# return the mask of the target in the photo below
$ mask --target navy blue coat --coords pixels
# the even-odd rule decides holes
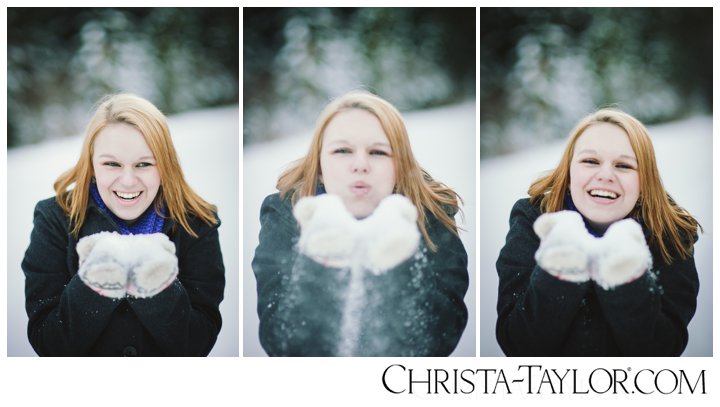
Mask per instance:
[[[422,242],[421,255],[410,259],[379,276],[365,272],[361,283],[364,289],[359,314],[352,316],[358,328],[353,354],[359,356],[447,356],[454,350],[467,323],[467,309],[463,300],[468,287],[467,255],[461,240],[432,216],[427,223],[427,230],[439,250],[433,254]],[[299,227],[292,213],[292,206],[288,200],[281,200],[277,193],[267,197],[262,204],[260,216],[261,226],[259,241],[252,264],[257,282],[260,343],[270,356],[337,356],[341,346],[346,294],[350,283],[351,270],[326,267],[299,253],[296,246],[299,235]]]
[[[498,342],[507,356],[679,356],[684,350],[688,341],[688,325],[696,310],[699,281],[693,257],[683,260],[678,258],[671,264],[665,264],[657,248],[650,246],[653,261],[652,271],[634,281],[606,291],[592,281],[577,283],[557,279],[537,265],[534,256],[539,246],[540,240],[533,230],[533,224],[541,213],[539,205],[531,205],[528,198],[517,201],[511,211],[509,232],[496,264],[499,280],[496,333]],[[647,241],[649,231],[643,226]]]
[[[117,231],[113,222],[90,198],[84,222],[77,239],[70,234],[68,215],[64,213],[53,197],[39,202],[36,206],[31,241],[21,265],[26,277],[25,290],[29,341],[39,356],[206,356],[213,347],[221,327],[219,305],[223,298],[225,281],[224,270],[217,229],[220,223],[210,226],[193,216],[188,219],[198,238],[191,237],[180,225],[166,219],[163,231],[175,245],[179,269],[178,277],[170,286],[154,297],[142,299],[137,298],[113,299],[99,295],[83,283],[78,276],[78,258],[76,247],[78,239],[102,231]]]

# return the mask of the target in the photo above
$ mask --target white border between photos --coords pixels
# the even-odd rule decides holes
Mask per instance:
[[[542,404],[568,404],[599,405],[665,401],[672,403],[687,401],[695,405],[719,405],[720,384],[717,357],[687,358],[494,358],[267,358],[255,357],[221,358],[118,359],[114,358],[9,358],[4,353],[0,365],[0,399],[3,405],[15,405],[20,401],[32,405],[67,403],[76,406],[91,405],[118,406],[130,404],[147,405],[231,405],[245,403],[310,403],[322,405],[379,403],[400,406],[429,402],[439,405],[448,401],[456,405],[476,405],[487,402],[492,405],[510,401],[533,401]],[[597,370],[635,372],[642,370],[685,372],[691,379],[705,369],[706,394],[663,395],[659,394],[572,394],[566,386],[564,394],[550,394],[546,385],[542,394],[526,394],[527,382],[511,384],[512,395],[504,394],[502,383],[496,395],[491,393],[501,370],[509,381],[521,374],[524,365],[538,365],[561,372],[575,369],[582,379]],[[405,369],[394,367],[391,387],[408,378],[404,374],[410,369],[422,376],[429,368],[432,375],[482,369],[488,372],[488,394],[482,389],[482,376],[474,375],[475,391],[470,394],[448,394],[440,390],[438,395],[428,395],[421,391],[410,394],[391,394],[383,385],[383,372],[392,365],[402,365]],[[300,6],[288,1],[209,1],[202,6]],[[12,237],[7,232],[7,177],[22,174],[7,174],[7,150],[2,153],[2,186],[6,199],[0,200],[4,214],[2,224],[4,243]],[[510,4],[491,1],[449,1],[441,5],[484,6],[534,6],[532,1],[520,1]],[[7,301],[0,301],[0,346],[7,351]],[[386,1],[382,2],[350,1],[341,5],[362,6],[418,6],[417,2]],[[3,33],[0,84],[7,90],[7,29]],[[713,210],[717,205],[717,167],[713,163]],[[7,92],[2,99],[0,115],[7,129]],[[476,173],[476,196],[479,212],[481,189],[479,173]],[[178,2],[154,1],[152,6],[176,6]],[[7,278],[0,279],[0,290],[7,298]],[[476,354],[479,354],[480,325],[476,323]],[[476,100],[479,106],[479,56],[478,52]],[[713,318],[713,344],[717,345],[718,327]],[[627,2],[609,1],[602,6],[626,6]],[[123,6],[148,6],[147,2],[131,1]],[[338,6],[336,2],[308,2],[313,5]],[[480,264],[480,240],[476,238],[477,264]],[[72,5],[97,6],[97,2],[82,1]],[[27,6],[35,2],[12,1],[13,5]],[[552,5],[573,6],[578,4],[554,1]],[[1,244],[3,258],[7,260],[7,244]],[[7,22],[7,7],[2,7],[2,21]],[[240,144],[240,177],[242,181],[242,144]],[[689,2],[693,5],[711,6],[711,2]],[[577,386],[580,391],[588,387],[581,379]],[[718,106],[717,93],[714,85],[713,105]],[[460,382],[460,391],[469,389],[467,382]],[[718,33],[713,27],[714,44],[718,43]],[[476,151],[476,170],[479,171],[479,151]],[[717,143],[713,143],[713,157],[717,157]],[[713,301],[713,314],[717,316],[717,301]],[[717,256],[713,257],[713,269],[717,269]],[[242,234],[238,249],[242,258]],[[242,215],[242,196],[240,196],[239,215]],[[479,116],[476,120],[477,138],[479,134]],[[714,21],[718,16],[717,9],[713,9]],[[717,216],[712,228],[717,231]],[[713,292],[719,292],[715,280]],[[714,51],[713,63],[719,62]],[[241,322],[239,338],[243,338]],[[244,348],[238,343],[240,355]],[[239,22],[242,28],[242,9]],[[480,293],[476,284],[476,297]]]

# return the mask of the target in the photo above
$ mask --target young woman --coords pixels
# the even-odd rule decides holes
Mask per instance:
[[[688,341],[687,326],[695,312],[699,283],[693,256],[693,247],[698,235],[699,224],[688,212],[676,204],[664,188],[659,176],[653,147],[646,128],[636,119],[618,110],[602,109],[582,119],[572,132],[559,164],[551,173],[536,180],[529,188],[529,198],[519,200],[511,210],[509,232],[496,264],[499,277],[498,317],[496,331],[498,342],[507,356],[676,356],[682,353]]]
[[[39,356],[116,356],[207,355],[213,347],[221,326],[219,308],[224,288],[224,269],[217,231],[220,224],[215,207],[202,199],[185,182],[164,115],[148,101],[130,94],[116,94],[102,100],[88,126],[80,157],[76,165],[58,178],[54,185],[56,196],[39,202],[35,208],[33,232],[22,265],[26,278],[26,309],[29,317],[28,335],[31,344]]]
[[[467,310],[463,300],[468,286],[467,255],[458,234],[454,216],[458,211],[458,196],[453,190],[434,180],[415,162],[406,129],[400,114],[391,104],[377,96],[355,90],[330,103],[320,115],[308,153],[280,176],[277,186],[280,193],[269,195],[262,204],[259,242],[252,265],[257,281],[261,344],[269,355],[331,356],[335,355],[436,356],[448,355],[454,350],[467,322]]]

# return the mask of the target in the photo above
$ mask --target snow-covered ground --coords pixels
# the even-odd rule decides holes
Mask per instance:
[[[239,222],[239,106],[231,106],[185,113],[169,117],[169,125],[184,174],[191,187],[209,202],[217,205],[222,223],[219,232],[226,273],[225,297],[220,307],[223,320],[223,325],[211,356],[238,356],[239,332]],[[20,265],[30,237],[34,206],[37,201],[54,195],[52,184],[59,174],[76,163],[82,145],[82,135],[9,150],[7,154],[7,229],[7,290],[8,294],[7,329],[7,351],[9,356],[35,356],[26,336],[27,318],[24,307],[24,278]]]
[[[475,154],[477,146],[475,132],[476,105],[470,102],[454,106],[404,114],[414,154],[419,163],[435,178],[455,189],[464,200],[464,218],[456,218],[459,224],[465,231],[460,234],[468,254],[470,283],[465,299],[469,314],[468,324],[453,356],[474,356],[476,352],[475,344],[476,316],[475,285],[476,265],[476,181]],[[245,147],[243,154],[243,356],[265,356],[258,339],[258,317],[256,311],[256,286],[251,263],[258,240],[260,207],[264,197],[276,191],[275,186],[278,177],[288,164],[306,154],[310,141],[312,129],[307,129],[291,136],[270,142]]]
[[[263,198],[273,192],[277,177],[287,164],[305,154],[310,140],[310,128],[281,140],[245,147],[243,155],[243,236],[240,250],[239,229],[238,107],[234,106],[187,113],[170,117],[170,128],[188,182],[206,199],[218,205],[223,225],[220,229],[227,283],[222,305],[223,327],[211,356],[238,356],[239,320],[238,272],[243,272],[243,356],[265,355],[258,342],[255,282],[250,265],[257,242],[259,227],[259,208]],[[469,103],[451,107],[405,114],[416,158],[433,176],[457,190],[465,201],[465,217],[457,219],[465,230],[461,235],[469,256],[470,287],[465,299],[470,313],[467,328],[453,356],[470,356],[475,355],[476,281],[480,289],[480,356],[502,356],[494,336],[497,277],[494,264],[507,232],[509,211],[515,200],[526,195],[527,186],[542,172],[555,166],[563,147],[561,142],[497,158],[483,159],[480,165],[480,233],[479,280],[476,280],[476,223],[475,104]],[[697,312],[690,325],[690,340],[685,356],[707,356],[712,354],[712,125],[711,118],[700,117],[684,121],[650,128],[664,184],[676,200],[698,218],[705,231],[696,245],[695,258],[701,284]],[[53,195],[52,184],[57,175],[74,164],[80,151],[82,137],[74,137],[9,150],[7,156],[7,294],[7,351],[9,356],[34,356],[26,337],[27,318],[24,309],[24,281],[20,265],[32,227],[32,211],[36,201]],[[239,249],[243,254],[242,268],[239,262]]]
[[[712,205],[712,120],[708,117],[697,117],[692,119],[648,128],[654,144],[659,170],[665,187],[677,202],[697,218],[704,230],[695,246],[695,260],[700,280],[700,288],[697,311],[689,326],[689,343],[683,356],[712,356],[712,242],[713,238]],[[503,356],[495,338],[496,305],[498,281],[495,264],[509,228],[508,222],[510,210],[516,200],[526,196],[530,183],[545,171],[552,169],[558,162],[564,146],[564,141],[506,156],[482,160],[480,166],[480,274],[479,278],[480,294],[480,356]]]

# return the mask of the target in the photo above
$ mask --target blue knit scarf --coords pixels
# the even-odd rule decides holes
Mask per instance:
[[[161,213],[159,216],[154,209],[154,205],[150,205],[146,210],[133,224],[129,224],[110,211],[102,200],[95,182],[90,182],[90,188],[91,196],[100,209],[112,219],[118,228],[121,234],[125,235],[134,234],[149,234],[162,232],[164,221],[164,205],[160,209]]]

